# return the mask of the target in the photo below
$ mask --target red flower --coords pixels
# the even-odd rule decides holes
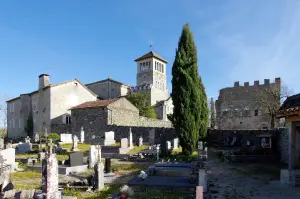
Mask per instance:
[[[128,198],[126,194],[124,193],[123,193],[120,198],[121,199],[127,199]]]

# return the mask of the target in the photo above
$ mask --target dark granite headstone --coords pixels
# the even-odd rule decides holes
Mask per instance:
[[[165,136],[162,134],[160,137],[160,146],[161,156],[166,156],[168,154],[166,141],[167,141]]]
[[[84,164],[83,161],[83,152],[77,152],[73,153],[69,155],[70,167],[83,165]]]
[[[105,173],[111,173],[111,158],[105,158]]]

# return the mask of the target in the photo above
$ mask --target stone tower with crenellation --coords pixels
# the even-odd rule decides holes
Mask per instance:
[[[131,88],[131,92],[145,92],[149,93],[150,101],[151,105],[155,105],[157,102],[167,100],[168,96],[167,82],[166,69],[167,61],[152,51],[136,59],[135,61],[137,64],[136,87]]]

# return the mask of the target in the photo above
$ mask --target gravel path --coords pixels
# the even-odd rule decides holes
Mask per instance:
[[[212,199],[300,199],[300,188],[291,188],[280,184],[279,177],[276,177],[279,179],[274,179],[274,174],[266,173],[265,174],[252,172],[255,170],[253,169],[260,170],[258,169],[264,166],[260,165],[238,164],[233,164],[222,162],[215,158],[213,158],[206,163],[209,169],[208,180],[208,185],[211,192]]]

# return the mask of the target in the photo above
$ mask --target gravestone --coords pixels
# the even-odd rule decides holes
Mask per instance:
[[[56,155],[52,153],[52,149],[50,145],[49,151],[47,152],[47,156],[46,158],[42,160],[42,189],[43,193],[46,197],[46,199],[60,199],[60,193],[58,190],[58,162],[56,158]]]
[[[103,190],[104,186],[104,168],[103,164],[99,161],[98,160],[94,167],[95,177],[95,185],[94,189],[95,191],[99,191]]]
[[[141,137],[139,137],[139,145],[137,146],[142,146],[143,144],[143,138]]]
[[[160,138],[160,145],[161,155],[164,156],[168,154],[166,139],[165,135],[161,135]]]
[[[176,138],[174,139],[173,140],[173,149],[178,149],[178,146],[179,140],[180,139]]]
[[[84,138],[85,134],[83,128],[84,127],[81,127],[80,140],[81,143],[84,143]]]
[[[64,143],[72,143],[73,141],[72,134],[66,133],[68,134],[60,134],[60,141]]]
[[[129,144],[129,148],[132,149],[133,147],[133,141],[132,138],[133,140],[132,135],[131,126],[130,128],[128,138]]]
[[[39,152],[38,155],[38,160],[41,161],[45,158],[45,152]]]
[[[79,166],[84,165],[83,160],[83,152],[76,152],[69,155],[69,157],[70,167],[77,166]]]
[[[14,170],[17,166],[17,165],[15,161],[15,149],[13,148],[9,148],[7,149],[2,150],[1,149],[0,154],[5,160],[4,164],[9,165],[11,166],[11,170]]]
[[[119,154],[125,154],[129,151],[128,144],[128,139],[126,138],[122,138],[121,141],[121,148],[119,148]]]
[[[100,162],[101,160],[101,146],[97,145],[99,146],[96,146],[92,145],[91,147],[90,145],[89,154],[89,168],[94,168],[95,165],[99,158],[100,156]]]
[[[8,149],[13,147],[11,143],[7,143],[5,146],[5,149]]]
[[[0,149],[4,149],[4,139],[2,138],[0,138]]]
[[[72,151],[76,151],[78,148],[78,139],[76,135],[73,135],[73,140],[72,147]]]
[[[111,158],[105,158],[105,173],[111,173]]]
[[[21,143],[23,144],[18,144],[18,150],[17,148],[18,153],[24,153],[32,151],[32,144],[30,143]]]
[[[37,133],[36,132],[34,139],[35,142],[39,142],[40,140],[39,134]]]
[[[15,189],[11,189],[13,190],[5,191],[4,194],[3,198],[15,198],[16,190]]]
[[[25,138],[25,143],[30,143],[31,138],[28,136]]]
[[[154,145],[155,143],[155,129],[154,128],[150,130],[149,133],[149,143],[150,145]]]
[[[106,145],[104,146],[115,144],[114,132],[112,131],[108,131],[110,132],[105,132],[105,139],[103,145]]]
[[[172,142],[168,141],[167,140],[166,145],[168,151],[171,150],[171,143]]]
[[[27,198],[25,199],[29,198],[33,198],[34,196],[35,190],[22,190],[20,196],[20,198],[25,198],[23,199]]]

